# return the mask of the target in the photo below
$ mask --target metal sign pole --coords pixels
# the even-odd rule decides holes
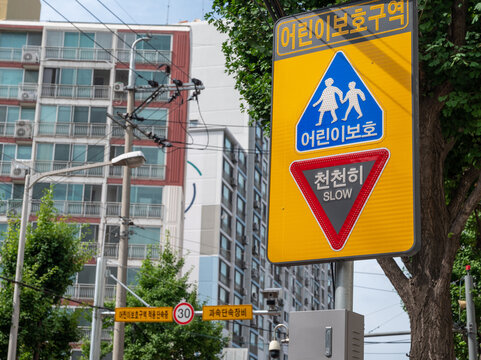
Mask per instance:
[[[340,261],[336,263],[335,288],[335,309],[345,309],[353,312],[353,275],[354,261]]]

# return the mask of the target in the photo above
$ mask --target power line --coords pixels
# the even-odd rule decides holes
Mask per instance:
[[[139,77],[147,81],[141,74],[134,69],[130,68],[129,64],[126,63],[122,61],[112,53],[112,52],[105,48],[94,39],[87,33],[82,30],[60,12],[46,0],[40,0],[42,1],[63,18],[73,26],[81,33],[86,36],[89,40],[93,41],[97,46],[106,52],[120,63],[124,65],[127,65],[127,68],[130,69],[136,73],[138,77]]]

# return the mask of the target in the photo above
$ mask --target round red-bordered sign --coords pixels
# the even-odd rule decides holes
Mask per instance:
[[[177,304],[173,312],[173,317],[175,322],[181,325],[185,325],[189,323],[193,320],[194,316],[194,309],[192,305],[186,302],[182,302],[178,304]]]

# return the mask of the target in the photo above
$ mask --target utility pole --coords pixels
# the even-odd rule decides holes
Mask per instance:
[[[340,261],[336,263],[335,290],[335,309],[339,310],[344,309],[351,311],[353,310],[353,273],[354,265],[353,261]]]
[[[467,274],[465,276],[466,309],[467,321],[466,325],[467,329],[468,345],[469,360],[478,360],[477,353],[478,346],[477,337],[477,330],[474,304],[472,296],[473,284],[473,279],[470,273],[471,267],[467,264],[466,269]]]
[[[130,219],[130,204],[131,182],[131,168],[125,167],[123,172],[122,185],[121,210],[121,221],[118,254],[118,268],[117,272],[118,280],[126,285],[127,282],[128,248],[128,235]],[[137,44],[141,41],[149,41],[152,37],[143,37],[135,40],[131,46],[130,53],[129,74],[127,90],[127,111],[126,118],[130,120],[135,108],[135,49]],[[122,322],[114,322],[114,328],[113,351],[113,360],[122,360],[124,353],[125,324]],[[125,142],[124,153],[131,152],[133,140],[133,130],[131,122],[127,120],[125,131]],[[126,307],[126,292],[123,287],[117,285],[116,290],[116,307]]]

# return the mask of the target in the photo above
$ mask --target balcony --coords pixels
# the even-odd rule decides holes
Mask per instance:
[[[14,136],[15,132],[16,123],[14,122],[0,122],[0,136]]]
[[[142,139],[148,139],[148,137],[143,134],[138,130],[140,130],[146,133],[146,134],[151,133],[155,134],[160,137],[166,137],[167,135],[166,126],[152,125],[137,125],[137,127],[134,131],[134,135]],[[119,138],[124,138],[125,130],[121,127],[119,125],[113,124],[112,131],[112,137]]]
[[[22,207],[22,199],[12,199],[10,200],[1,200],[0,203],[0,215],[20,215]]]
[[[148,218],[163,219],[163,205],[159,204],[147,204],[135,203],[130,205],[130,216],[133,217]],[[107,216],[120,216],[121,210],[121,202],[108,202],[107,205]]]
[[[112,62],[112,49],[90,48],[85,48],[51,47],[45,47],[45,60],[62,60],[85,61],[95,61]]]
[[[70,168],[85,165],[90,163],[70,161],[61,161],[57,160],[51,161],[36,160],[34,166],[36,172],[38,173]],[[70,173],[72,175],[83,176],[102,177],[104,174],[104,167],[97,167],[99,168],[94,168],[86,170],[75,171]]]
[[[131,176],[134,178],[153,179],[161,180],[165,179],[165,165],[158,165],[152,164],[150,165],[144,165],[136,168],[132,168]],[[123,167],[110,167],[109,176],[119,178],[123,176]]]
[[[159,246],[143,244],[128,244],[128,260],[142,260],[146,259],[148,254],[150,259],[159,259],[160,255],[159,254]],[[118,258],[118,243],[106,243],[104,246],[104,256],[112,258]]]
[[[18,62],[38,64],[39,62],[40,47],[36,46],[25,46],[22,48],[14,48],[0,47],[0,61]]]
[[[0,164],[0,175],[6,176],[10,176],[11,166],[12,163],[9,161],[1,161]]]
[[[0,85],[0,98],[5,99],[14,99],[22,101],[29,101],[34,102],[37,98],[37,84],[19,84],[17,85]]]
[[[38,131],[36,135],[41,136],[47,135],[47,136],[90,137],[95,137],[100,138],[106,136],[107,131],[106,124],[98,123],[59,122],[51,123],[42,123],[42,122],[38,124]],[[1,123],[0,125],[0,132],[1,130]]]
[[[42,97],[51,98],[85,99],[106,100],[110,99],[110,86],[102,85],[75,85],[53,84],[42,84],[41,93]]]
[[[94,299],[95,285],[93,284],[75,284],[68,287],[65,296],[67,296],[76,299]],[[105,285],[105,300],[113,300],[115,297],[115,291],[116,285]]]
[[[102,204],[101,202],[75,201],[61,200],[54,200],[54,206],[60,214],[65,215],[77,216],[86,217],[99,217],[101,212]],[[39,211],[40,207],[41,199],[33,199],[32,202],[32,215]]]
[[[159,65],[163,63],[171,63],[171,51],[167,50],[141,49],[136,49],[136,55],[135,62],[139,64],[143,64],[148,63],[152,64]],[[129,63],[130,59],[130,49],[124,49],[126,50],[120,49],[122,50],[117,50],[117,57],[118,61],[123,62]]]

